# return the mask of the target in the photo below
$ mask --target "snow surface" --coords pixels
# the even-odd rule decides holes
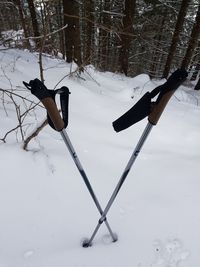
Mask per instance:
[[[108,242],[106,226],[102,225],[91,248],[81,248],[81,241],[85,237],[90,237],[100,216],[59,133],[54,131],[47,125],[29,145],[27,151],[22,150],[19,134],[12,133],[8,136],[6,144],[0,143],[0,267],[196,267],[200,267],[200,208],[200,172],[199,168],[200,148],[200,106],[200,93],[182,86],[171,100],[157,126],[153,128],[140,154],[107,216],[111,228],[118,234],[119,240],[115,243]],[[134,78],[130,78],[115,74],[98,72],[90,65],[80,78],[67,76],[58,86],[65,85],[71,90],[69,125],[67,131],[73,145],[82,163],[102,207],[105,207],[135,147],[147,122],[146,119],[126,130],[116,134],[112,127],[112,122],[126,111],[146,92],[165,81],[151,81],[147,75],[142,74]],[[37,103],[37,99],[24,88],[22,82],[39,77],[38,55],[13,49],[0,51],[0,88],[6,89],[15,88],[24,96]],[[45,84],[52,89],[69,71],[71,66],[61,60],[44,57]],[[14,106],[10,103],[5,103],[7,110],[0,103],[0,139],[9,130],[17,125]],[[26,120],[26,134],[28,135],[45,118],[45,110],[39,106],[36,111],[30,113]]]

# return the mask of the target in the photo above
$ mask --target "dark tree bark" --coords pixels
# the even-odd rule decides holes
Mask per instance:
[[[101,59],[100,63],[101,69],[106,70],[108,70],[109,48],[110,32],[102,29],[101,40]],[[109,0],[105,0],[104,3],[102,14],[103,14],[102,23],[103,21],[103,26],[107,27],[105,28],[110,28],[111,26],[111,15],[109,14],[110,10],[111,1]]]
[[[200,90],[200,77],[194,89],[195,90]]]
[[[162,51],[162,40],[164,33],[165,29],[166,17],[164,16],[162,16],[160,21],[158,30],[156,36],[153,38],[155,39],[154,42],[155,47],[153,51],[152,52],[152,62],[149,69],[149,74],[151,78],[153,78],[157,77],[157,71],[159,64],[162,60],[162,53],[159,51]]]
[[[198,74],[200,70],[200,62],[197,62],[195,68],[195,69],[192,75],[191,80],[191,81],[195,81],[197,78]]]
[[[17,6],[19,13],[20,20],[22,28],[24,32],[24,36],[26,39],[24,42],[24,44],[26,48],[30,48],[29,40],[27,39],[29,35],[28,30],[28,28],[26,24],[26,19],[24,13],[22,2],[21,0],[15,0],[15,3]]]
[[[101,59],[102,61],[102,46],[103,34],[103,30],[102,28],[97,26],[95,30],[96,30],[96,35],[95,37],[97,41],[96,44],[97,45],[96,50],[97,54],[96,59],[96,67],[100,69],[102,68]],[[96,20],[98,24],[99,25],[103,25],[103,4],[104,4],[102,0],[97,0],[96,2],[97,6],[95,14],[96,16]]]
[[[195,57],[194,55],[192,62],[193,60],[193,62],[190,67],[189,70],[189,72],[192,72],[192,75],[190,80],[193,81],[195,81],[197,78],[198,74],[200,70],[200,42],[198,42],[197,48],[195,50]]]
[[[0,32],[3,31],[12,30],[10,29],[18,31],[17,30],[19,29],[20,20],[19,22],[19,14],[14,2],[12,1],[0,1]]]
[[[34,37],[38,37],[40,35],[39,32],[39,28],[37,18],[34,4],[33,0],[27,0],[30,13],[31,16],[32,26]]]
[[[199,4],[197,13],[195,21],[190,38],[187,50],[184,58],[182,62],[181,67],[187,69],[189,67],[193,54],[194,51],[197,45],[198,39],[200,32],[200,4]]]
[[[62,13],[62,0],[59,0],[58,3],[55,8],[56,8],[57,18],[57,23],[59,28],[61,28],[63,25],[63,16],[61,15]],[[60,31],[62,32],[59,32],[59,49],[61,52],[64,60],[65,54],[64,38],[64,31]]]
[[[133,23],[134,15],[136,7],[136,0],[125,0],[124,12],[124,16],[122,21],[123,25],[123,27],[122,31],[125,33],[127,33],[127,35],[123,34],[122,36],[121,34],[121,44],[120,57],[119,57],[121,68],[121,72],[125,74],[127,77],[128,72],[129,60],[128,61],[129,55],[130,45],[132,40],[132,36],[128,34],[133,34]]]
[[[83,39],[84,41],[83,48],[84,46],[84,56],[83,54],[84,60],[84,65],[87,65],[91,63],[92,53],[93,55],[92,50],[93,50],[92,46],[94,34],[94,0],[85,0],[84,13],[85,18],[89,20],[85,20],[84,23],[85,28],[84,29],[84,33],[85,35]]]
[[[21,20],[22,30],[23,28],[25,38],[29,37],[28,36],[28,31],[27,33],[25,18],[22,5],[21,0],[15,0],[15,5],[16,3],[19,12],[20,22]]]
[[[182,0],[181,8],[180,9],[177,20],[175,28],[173,35],[171,44],[165,66],[163,73],[163,78],[167,78],[169,74],[170,69],[172,62],[174,56],[176,51],[177,45],[179,41],[180,35],[183,27],[184,21],[187,11],[189,4],[191,0]]]
[[[73,0],[63,0],[64,21],[65,26],[67,23],[68,27],[65,30],[65,49],[66,61],[70,64],[73,60],[80,68],[82,64],[81,49],[80,35],[79,16],[79,6],[77,1]]]

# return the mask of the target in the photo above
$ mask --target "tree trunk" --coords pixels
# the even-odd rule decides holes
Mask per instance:
[[[26,25],[25,17],[24,14],[22,5],[21,0],[15,0],[16,4],[18,8],[19,14],[20,19],[22,28],[24,33],[24,37],[27,38],[28,38],[28,32]],[[27,40],[29,39],[25,40],[24,44],[26,48],[29,48],[30,47],[29,42],[29,40]]]
[[[200,77],[194,89],[195,90],[200,90]]]
[[[192,58],[193,54],[194,51],[197,45],[198,39],[200,32],[200,4],[199,4],[197,13],[195,21],[190,38],[187,50],[184,58],[182,62],[181,67],[186,69],[188,68]]]
[[[191,81],[195,81],[197,78],[198,74],[200,70],[200,62],[197,62],[195,68],[195,69],[192,75],[191,80]]]
[[[34,37],[38,37],[40,35],[39,30],[39,28],[37,18],[34,4],[33,0],[27,0],[30,13],[31,17],[32,25],[33,33]],[[38,47],[40,42],[39,40],[36,40],[36,47]]]
[[[119,60],[120,58],[121,72],[123,73],[127,76],[128,75],[129,55],[130,43],[131,45],[132,38],[133,37],[128,34],[133,34],[133,23],[134,15],[136,7],[136,0],[125,0],[124,12],[124,16],[122,22],[123,23],[123,27],[122,31],[125,33],[127,33],[127,35],[123,34],[121,34],[121,48],[120,55]]]
[[[85,27],[84,26],[84,31],[85,35],[83,41],[84,39],[84,45],[83,43],[84,51],[84,56],[83,54],[84,60],[84,65],[87,65],[91,63],[92,53],[92,43],[94,32],[93,27],[94,29],[94,23],[93,25],[94,19],[94,1],[92,0],[85,0],[84,12],[84,16],[89,20],[87,22],[85,19],[84,23]]]
[[[107,71],[108,69],[108,64],[109,52],[109,48],[110,32],[107,31],[102,29],[101,42],[101,69]],[[104,1],[103,12],[103,26],[107,28],[110,28],[111,22],[111,15],[109,14],[110,10],[110,6],[111,2],[110,0],[106,0]]]
[[[101,69],[102,67],[102,61],[101,63],[102,57],[102,47],[103,33],[103,29],[101,27],[97,26],[96,29],[96,35],[95,37],[97,41],[96,43],[97,47],[96,49],[97,51],[97,62],[96,66]],[[99,25],[103,25],[103,4],[104,4],[102,0],[99,0],[95,3],[97,3],[98,7],[96,10],[96,14],[97,20]]]
[[[58,27],[60,28],[64,26],[63,23],[64,23],[63,20],[63,16],[61,15],[62,13],[62,0],[59,0],[58,3],[55,8],[56,8],[57,19]],[[61,52],[63,59],[65,58],[65,54],[64,39],[64,31],[60,31],[59,34],[59,49]]]
[[[162,60],[163,55],[161,51],[162,51],[162,43],[161,43],[163,35],[164,35],[166,19],[167,18],[163,16],[162,18],[161,16],[161,21],[159,21],[159,27],[158,32],[154,38],[154,43],[155,47],[153,52],[152,50],[152,62],[150,66],[149,73],[150,77],[153,78],[157,77],[158,75],[157,71],[159,67],[160,63]]]
[[[25,38],[29,37],[28,36],[28,32],[27,32],[25,19],[22,5],[21,0],[15,0],[19,13],[20,21],[21,21],[22,29],[23,29]]]
[[[177,45],[179,41],[180,34],[182,30],[184,22],[184,21],[187,11],[190,1],[191,0],[182,0],[181,8],[180,9],[177,20],[175,28],[173,35],[171,44],[165,66],[163,73],[163,78],[167,78],[169,74],[170,69],[174,55],[176,51]]]
[[[80,35],[79,16],[79,7],[77,2],[73,0],[63,0],[64,21],[65,26],[67,23],[68,27],[65,30],[65,47],[66,61],[70,64],[73,60],[80,68],[82,64],[81,49]]]

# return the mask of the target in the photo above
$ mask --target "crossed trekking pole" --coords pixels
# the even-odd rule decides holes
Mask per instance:
[[[68,124],[68,106],[69,90],[67,87],[63,87],[57,90],[48,90],[42,82],[38,79],[32,80],[29,83],[23,82],[26,87],[42,102],[46,109],[49,125],[56,130],[59,131],[79,171],[96,206],[101,216],[90,238],[83,241],[82,246],[87,247],[91,246],[94,239],[102,223],[104,222],[109,232],[113,242],[117,241],[117,235],[112,230],[108,222],[106,217],[129,172],[141,150],[153,126],[156,125],[169,100],[175,91],[187,78],[187,72],[182,69],[178,69],[172,74],[164,84],[155,88],[151,93],[147,92],[133,107],[118,119],[112,123],[116,133],[129,127],[148,116],[148,122],[131,156],[114,190],[104,210],[102,209],[86,174],[74,149],[65,129]],[[61,117],[55,102],[55,98],[56,94],[60,94],[61,109],[62,111],[62,117]],[[156,102],[152,102],[152,99],[157,96]]]

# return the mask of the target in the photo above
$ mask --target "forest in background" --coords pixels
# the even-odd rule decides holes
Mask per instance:
[[[68,62],[76,62],[80,72],[83,71],[85,66],[91,64],[97,69],[101,71],[107,71],[123,73],[127,76],[132,77],[142,73],[146,73],[152,78],[167,78],[170,72],[177,68],[183,67],[189,70],[191,80],[196,81],[194,89],[199,90],[200,88],[199,72],[200,68],[200,43],[199,39],[200,27],[200,4],[198,0],[125,0],[123,1],[117,0],[16,0],[4,0],[0,2],[0,44],[6,48],[13,48],[28,49],[31,51],[37,51],[42,55],[43,53],[61,57]],[[42,74],[42,65],[41,68],[41,79],[43,79]]]
[[[185,68],[189,73],[189,78],[186,85],[193,90],[200,90],[200,1],[196,0],[116,0],[8,0],[0,0],[0,51],[5,55],[11,49],[19,49],[33,52],[37,58],[39,74],[36,76],[45,82],[45,74],[44,59],[48,57],[57,58],[69,63],[71,67],[67,69],[61,81],[66,77],[73,74],[81,78],[80,74],[86,70],[86,66],[92,65],[97,70],[103,72],[120,73],[125,76],[134,77],[140,74],[147,74],[152,79],[167,78],[176,68]],[[5,59],[2,55],[0,72],[1,81],[9,81],[0,86],[0,98],[2,109],[8,117],[8,110],[11,105],[16,113],[16,126],[9,125],[5,133],[1,134],[0,141],[5,143],[11,132],[21,136],[17,139],[23,141],[25,150],[30,141],[47,125],[47,120],[42,121],[32,134],[26,132],[26,122],[27,116],[38,108],[38,104],[29,100],[23,93],[24,87],[14,86],[12,80],[7,76]],[[13,71],[17,59],[13,58]]]

